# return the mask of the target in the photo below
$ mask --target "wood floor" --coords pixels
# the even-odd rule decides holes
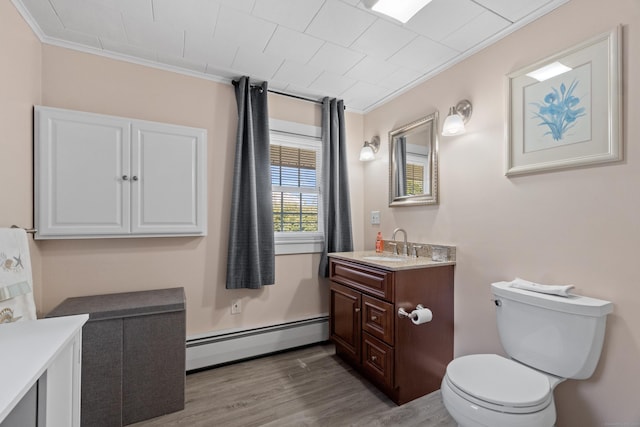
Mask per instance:
[[[185,410],[135,424],[135,427],[182,426],[215,426],[234,427],[267,426],[271,427],[302,426],[391,426],[456,427],[455,422],[450,417],[442,404],[439,391],[401,406],[396,405],[336,356],[332,344],[323,344],[187,375]]]

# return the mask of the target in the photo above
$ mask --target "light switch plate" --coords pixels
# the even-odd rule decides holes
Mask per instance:
[[[370,217],[370,221],[372,225],[379,225],[380,223],[380,211],[371,211]]]

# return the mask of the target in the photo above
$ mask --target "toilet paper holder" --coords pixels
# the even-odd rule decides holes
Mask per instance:
[[[407,312],[404,308],[400,307],[397,312],[398,316],[398,317],[403,318],[403,317],[413,319],[417,318],[417,315]],[[421,303],[416,306],[416,310],[420,310],[424,309],[424,307]]]

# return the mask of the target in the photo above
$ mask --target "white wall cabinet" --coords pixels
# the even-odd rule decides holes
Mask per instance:
[[[165,236],[206,235],[206,130],[195,128],[39,106],[35,106],[35,219],[38,239]]]

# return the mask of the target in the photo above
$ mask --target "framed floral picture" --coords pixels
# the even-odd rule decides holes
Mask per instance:
[[[621,82],[621,26],[611,31],[517,71],[507,75],[506,166],[506,176],[621,160],[623,156],[621,126],[622,109]]]

